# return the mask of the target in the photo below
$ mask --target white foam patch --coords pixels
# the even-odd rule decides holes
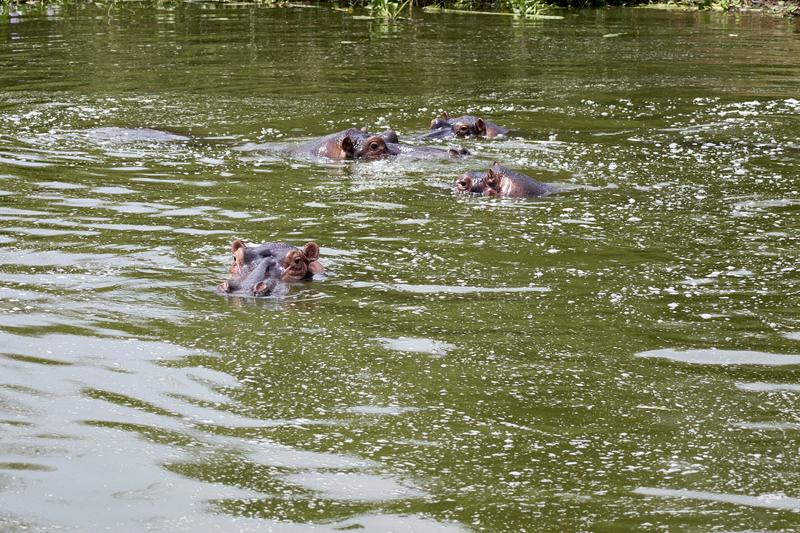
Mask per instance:
[[[736,505],[793,511],[800,512],[800,499],[789,497],[782,494],[766,494],[758,496],[752,496],[681,489],[671,489],[644,487],[635,488],[633,493],[648,496],[702,500],[728,503]]]
[[[762,365],[767,366],[800,365],[800,355],[787,355],[745,350],[718,350],[714,349],[680,350],[666,348],[636,353],[636,357],[659,358],[694,364],[719,365]]]

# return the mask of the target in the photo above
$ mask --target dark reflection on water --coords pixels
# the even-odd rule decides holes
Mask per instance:
[[[201,4],[150,8],[20,7],[0,20],[0,530],[290,530],[363,528],[370,531],[613,531],[629,529],[790,530],[797,525],[800,324],[797,305],[800,104],[797,23],[753,16],[618,10],[569,13],[563,21],[523,22],[504,17],[423,15],[393,25],[355,19],[338,11]],[[367,163],[321,163],[293,157],[286,148],[309,137],[350,127],[393,128],[411,143],[442,110],[480,114],[513,129],[507,139],[463,141],[474,156],[462,161],[403,158]],[[319,242],[328,277],[265,299],[221,297],[212,290],[225,276],[231,240]],[[450,191],[456,174],[486,168],[494,159],[562,189],[551,198],[521,201],[455,197]]]

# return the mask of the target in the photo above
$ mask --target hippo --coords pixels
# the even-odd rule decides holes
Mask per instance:
[[[432,120],[430,128],[430,132],[422,137],[426,139],[431,138],[442,138],[454,136],[458,137],[477,136],[492,138],[507,134],[510,130],[477,116],[466,115],[452,119],[446,111],[441,116]]]
[[[496,160],[486,172],[467,172],[456,178],[455,191],[462,194],[473,194],[485,196],[518,197],[537,197],[547,195],[555,191],[554,187],[537,181],[525,175],[518,173],[500,165]]]
[[[294,149],[293,154],[298,155],[308,155],[340,160],[347,159],[361,159],[367,161],[381,159],[388,156],[405,155],[418,158],[443,158],[458,159],[470,153],[462,147],[457,148],[443,149],[431,147],[419,147],[400,145],[398,135],[392,130],[388,130],[380,134],[370,134],[365,127],[361,129],[351,128],[303,144]]]
[[[392,129],[380,134],[371,134],[365,129],[349,128],[349,129],[334,133],[315,140],[304,143],[293,150],[294,155],[307,155],[338,160],[352,159],[373,160],[400,153],[397,134]]]
[[[322,274],[325,270],[319,262],[319,246],[314,242],[309,242],[302,249],[286,243],[269,243],[248,247],[242,239],[236,239],[231,246],[233,261],[229,270],[231,277],[217,287],[218,291],[225,294],[264,296],[271,294],[279,282],[290,282],[311,280],[314,274]]]
[[[164,131],[147,128],[100,127],[86,130],[85,135],[94,141],[106,143],[125,143],[148,142],[157,142],[190,141],[189,137]]]

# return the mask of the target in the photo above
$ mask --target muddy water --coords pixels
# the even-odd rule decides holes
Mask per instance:
[[[800,230],[800,42],[796,23],[759,17],[621,10],[568,13],[564,21],[522,22],[505,17],[415,15],[392,26],[325,9],[186,6],[3,10],[0,27],[0,530],[231,531],[365,528],[370,531],[699,531],[790,530],[800,523],[800,316],[798,309]],[[441,110],[482,114],[514,130],[506,139],[465,141],[474,156],[459,162],[407,158],[369,163],[328,163],[291,157],[286,146],[349,126],[392,127],[411,142]],[[234,239],[320,243],[328,277],[258,301],[216,295]],[[517,201],[456,197],[449,190],[457,173],[485,168],[494,160],[562,189],[547,199]]]

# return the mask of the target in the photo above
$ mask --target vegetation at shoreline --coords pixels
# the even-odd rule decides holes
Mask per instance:
[[[301,0],[216,0],[216,3],[241,4],[258,4],[276,7],[307,7],[317,3],[333,5],[338,10],[353,12],[357,9],[365,9],[371,18],[390,20],[402,18],[415,8],[438,12],[498,14],[505,14],[520,18],[562,18],[546,15],[553,8],[581,9],[609,7],[631,7],[685,10],[712,10],[731,13],[754,11],[787,17],[800,16],[800,0],[518,0],[322,0],[312,3]],[[105,5],[109,6],[148,2],[159,5],[169,4],[180,0],[0,0],[0,14],[13,14],[17,9],[40,6],[87,4]]]

